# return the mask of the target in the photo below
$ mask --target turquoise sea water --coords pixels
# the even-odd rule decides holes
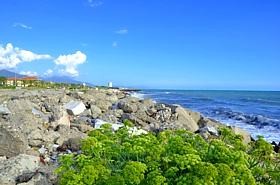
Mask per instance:
[[[191,110],[197,111],[208,117],[215,119],[229,125],[236,125],[249,131],[254,139],[258,135],[263,135],[267,141],[273,141],[280,142],[280,91],[224,91],[180,90],[144,90],[141,92],[133,95],[142,98],[151,98],[157,102],[171,104],[179,104],[182,106]]]

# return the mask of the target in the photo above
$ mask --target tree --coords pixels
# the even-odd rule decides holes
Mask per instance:
[[[0,84],[2,85],[6,85],[7,81],[7,78],[4,76],[0,76]]]
[[[27,83],[27,81],[26,80],[22,80],[23,86],[25,87]]]

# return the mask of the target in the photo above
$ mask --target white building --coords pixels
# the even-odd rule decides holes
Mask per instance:
[[[113,87],[112,82],[109,82],[108,85],[109,88],[112,88]]]

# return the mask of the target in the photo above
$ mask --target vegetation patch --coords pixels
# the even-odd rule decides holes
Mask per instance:
[[[132,124],[127,120],[125,120],[125,126],[120,128],[117,132],[110,132],[110,124],[105,124],[99,129],[88,132],[89,138],[83,141],[82,150],[82,154],[78,155],[68,154],[60,157],[60,166],[56,169],[56,173],[61,175],[60,184],[63,185],[73,184],[82,185],[99,184],[112,185],[135,185],[139,184],[162,185],[183,185],[187,184],[198,185],[233,185],[238,184],[242,185],[265,184],[280,184],[280,155],[273,152],[273,147],[261,137],[256,142],[252,142],[246,147],[242,142],[242,136],[233,134],[231,130],[227,128],[221,128],[221,135],[219,139],[213,139],[206,143],[201,136],[181,129],[173,131],[167,130],[157,135],[152,133],[137,135],[133,135],[128,131]]]

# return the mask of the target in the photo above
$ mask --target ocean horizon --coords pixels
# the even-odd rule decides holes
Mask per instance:
[[[205,116],[216,120],[228,125],[234,125],[242,128],[248,131],[251,135],[253,139],[257,139],[258,134],[262,136],[269,142],[275,141],[276,142],[280,142],[280,91],[245,90],[181,90],[159,89],[142,89],[142,92],[132,93],[132,96],[135,96],[139,98],[150,98],[159,103],[174,104],[178,104],[185,108],[199,112]]]

